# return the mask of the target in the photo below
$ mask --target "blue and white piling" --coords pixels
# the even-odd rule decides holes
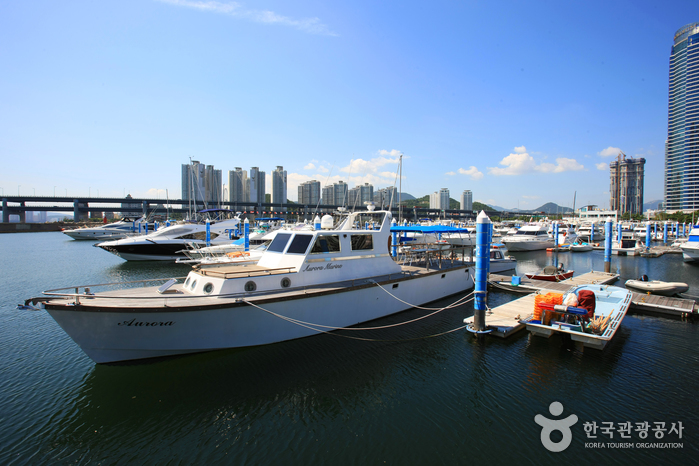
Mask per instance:
[[[491,221],[484,211],[481,211],[477,217],[476,228],[476,263],[474,299],[474,319],[472,328],[468,330],[475,333],[486,333],[485,311],[487,306],[487,283],[490,261],[490,229]]]
[[[391,233],[392,237],[391,256],[395,258],[397,256],[398,236],[399,233],[396,231],[392,231]],[[397,224],[395,217],[392,221],[392,226],[396,226]]]
[[[249,232],[250,228],[249,224],[249,220],[246,218],[244,222],[244,249],[246,252],[250,250]]]
[[[211,244],[211,237],[210,224],[210,220],[208,219],[206,219],[206,245],[208,248]]]
[[[663,242],[665,246],[667,244],[668,232],[668,223],[666,220],[664,223],[663,238]]]
[[[651,245],[651,226],[648,222],[648,224],[646,224],[646,240],[645,242],[647,252],[650,249]]]
[[[605,243],[604,264],[605,272],[610,274],[611,268],[611,255],[612,233],[612,221],[611,217],[608,217],[605,223]]]

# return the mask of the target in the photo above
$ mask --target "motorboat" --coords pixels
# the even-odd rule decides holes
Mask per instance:
[[[585,252],[592,251],[593,249],[593,245],[589,243],[585,242],[580,242],[572,244],[571,243],[569,250],[572,252]]]
[[[524,275],[530,279],[549,281],[553,281],[557,282],[565,280],[572,277],[574,274],[574,270],[565,270],[562,263],[558,267],[551,265],[544,267],[542,271],[535,273],[528,273]]]
[[[626,256],[633,256],[640,255],[645,250],[645,246],[638,237],[637,238],[632,230],[622,230],[620,239],[617,230],[617,237],[612,241],[611,252],[613,255]]]
[[[614,336],[627,312],[632,299],[632,292],[623,288],[605,285],[583,285],[573,289],[561,297],[564,304],[556,305],[540,303],[541,314],[537,315],[536,310],[534,315],[524,320],[527,330],[536,336],[550,337],[554,334],[568,335],[574,342],[588,348],[603,349]]]
[[[516,272],[517,259],[515,257],[508,255],[507,247],[504,244],[500,243],[498,244],[492,244],[490,248],[490,258],[489,271],[490,273],[501,274],[508,272]]]
[[[331,215],[323,216],[320,230],[279,232],[256,265],[238,266],[196,267],[184,278],[171,278],[159,286],[124,288],[124,283],[111,284],[121,289],[98,291],[103,285],[71,287],[45,291],[42,297],[26,300],[24,308],[44,308],[93,361],[102,363],[158,357],[275,343],[340,330],[356,334],[349,327],[467,291],[473,287],[474,265],[438,252],[411,265],[401,265],[394,259],[395,249],[390,231],[392,216],[390,211],[368,211],[350,213],[335,225]],[[364,229],[366,217],[381,228]],[[466,293],[459,301],[467,299]]]
[[[558,234],[557,243],[559,246],[559,251],[562,245],[568,245],[573,243],[577,240],[578,236],[574,225],[562,222],[558,222]],[[554,228],[553,230],[553,224],[546,230],[550,236],[553,237]]]
[[[678,294],[687,292],[689,288],[688,283],[678,282],[667,282],[656,280],[649,280],[647,276],[645,275],[636,280],[627,280],[624,285],[628,288],[638,292],[654,294],[666,296],[673,296]]]
[[[193,223],[175,224],[144,235],[99,243],[95,246],[110,252],[127,261],[146,261],[150,260],[169,261],[174,261],[179,258],[186,257],[183,251],[190,245],[207,246],[229,243],[234,239],[239,239],[235,232],[240,230],[240,220],[238,216],[231,218],[221,219],[222,214],[231,212],[223,209],[207,209],[199,212],[210,216],[204,221]]]
[[[584,242],[593,242],[600,241],[604,239],[604,232],[596,223],[592,222],[584,222],[577,230],[577,235],[580,240]]]
[[[511,252],[524,251],[545,250],[546,248],[554,246],[554,240],[547,232],[547,225],[543,223],[536,223],[524,225],[513,235],[509,235],[501,238],[501,242],[504,243]]]
[[[88,227],[63,230],[63,233],[75,240],[100,240],[100,241],[124,238],[130,236],[144,234],[155,229],[155,223],[150,223],[143,217],[139,218],[133,217],[124,217],[117,221],[112,223],[106,223],[97,227]]]
[[[680,245],[683,253],[683,260],[686,262],[692,262],[699,261],[699,225],[692,227],[686,241]]]

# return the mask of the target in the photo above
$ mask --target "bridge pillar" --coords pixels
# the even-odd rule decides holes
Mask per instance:
[[[26,212],[22,209],[18,212],[19,216],[19,223],[26,223]],[[20,203],[20,208],[21,208],[25,207],[25,203],[26,202],[22,201]]]
[[[143,217],[145,217],[147,218],[149,204],[147,201],[143,201],[142,204]]]
[[[7,204],[7,199],[3,197],[2,202],[2,223],[9,223],[9,212]]]

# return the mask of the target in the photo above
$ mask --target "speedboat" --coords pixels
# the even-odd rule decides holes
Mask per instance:
[[[592,251],[593,249],[593,245],[589,243],[583,242],[581,243],[575,243],[571,245],[570,246],[569,250],[572,252],[585,252]]]
[[[145,218],[125,217],[113,223],[107,223],[97,227],[87,228],[79,228],[62,231],[63,233],[76,240],[103,240],[119,239],[134,235],[144,234],[155,229],[153,223],[149,224]]]
[[[587,347],[602,350],[613,337],[626,314],[631,302],[632,292],[623,288],[605,285],[583,285],[575,288],[561,297],[564,304],[556,305],[540,303],[542,311],[540,316],[534,315],[524,320],[527,329],[533,335],[538,336],[549,337],[556,333],[569,336],[573,341]],[[565,304],[572,302],[576,305]]]
[[[166,227],[145,235],[104,242],[94,245],[100,248],[112,253],[127,261],[145,261],[149,260],[172,261],[186,257],[183,251],[187,249],[188,245],[209,246],[231,242],[235,232],[240,226],[240,219],[236,217],[223,220],[215,220],[206,222],[177,224]],[[220,214],[227,211],[219,209],[210,209],[199,212],[207,214]]]
[[[686,242],[682,243],[680,247],[683,253],[683,260],[686,262],[692,262],[699,261],[699,226],[693,226],[690,232]]]
[[[501,238],[501,242],[504,243],[511,252],[524,251],[544,250],[554,246],[554,240],[547,232],[547,225],[542,223],[523,225],[514,235],[509,235]]]
[[[558,267],[551,265],[545,266],[541,272],[535,273],[528,273],[524,275],[530,279],[549,281],[553,281],[557,282],[565,280],[572,277],[574,274],[574,270],[565,270],[562,263]]]
[[[688,291],[689,287],[687,283],[679,282],[667,282],[656,280],[648,280],[648,276],[644,275],[637,280],[627,280],[624,285],[628,288],[638,292],[654,294],[666,296],[673,296]]]
[[[577,235],[580,240],[586,242],[594,242],[599,241],[604,239],[604,232],[596,223],[592,222],[584,222],[577,230]]]
[[[627,230],[622,230],[621,234],[621,238],[615,238],[611,246],[611,252],[613,255],[626,256],[633,256],[638,255],[645,250],[645,246],[635,235],[633,231]]]
[[[323,216],[320,230],[279,232],[256,265],[238,266],[199,267],[192,269],[184,280],[172,278],[161,285],[123,289],[123,283],[117,284],[122,289],[97,291],[98,285],[65,288],[45,291],[44,296],[27,300],[25,307],[39,306],[47,311],[92,360],[101,363],[158,357],[275,343],[343,329],[467,291],[473,287],[474,264],[435,252],[432,260],[401,266],[395,259],[390,230],[392,216],[390,211],[372,211],[371,206],[368,211],[350,213],[335,226],[331,215]],[[365,218],[381,227],[367,230]]]

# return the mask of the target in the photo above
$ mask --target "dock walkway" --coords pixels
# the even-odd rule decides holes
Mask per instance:
[[[618,280],[618,275],[609,273],[592,271],[560,282],[552,282],[530,279],[522,277],[520,285],[512,285],[512,277],[493,274],[489,276],[491,286],[510,291],[529,293],[525,296],[486,311],[486,324],[493,330],[491,335],[505,338],[524,328],[525,324],[521,322],[533,313],[535,296],[539,292],[548,292],[565,293],[573,287],[584,284],[611,284]],[[688,299],[649,295],[633,292],[632,297],[631,309],[640,313],[650,312],[683,317],[697,314],[695,301]],[[473,323],[473,317],[469,317],[464,322],[468,324]]]

